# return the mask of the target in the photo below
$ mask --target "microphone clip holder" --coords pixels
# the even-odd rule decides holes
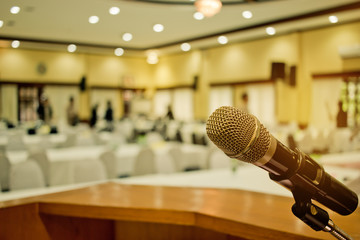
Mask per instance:
[[[334,223],[330,218],[328,213],[323,209],[317,206],[311,202],[311,197],[302,190],[298,188],[291,189],[295,200],[295,202],[292,207],[293,214],[314,230],[317,231],[323,230],[322,231],[328,232],[338,239],[343,240],[353,240],[350,236],[337,226]]]

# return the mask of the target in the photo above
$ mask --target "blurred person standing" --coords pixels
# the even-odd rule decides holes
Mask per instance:
[[[239,108],[245,112],[249,113],[248,105],[249,101],[249,97],[247,93],[248,92],[244,92],[241,96],[241,104]]]
[[[107,127],[106,125],[106,130],[111,131],[113,130],[113,112],[112,105],[110,100],[108,100],[107,103],[107,107],[104,118],[106,121]]]
[[[94,104],[91,110],[91,114],[90,125],[91,128],[94,128],[97,122],[97,113],[98,103]]]
[[[53,111],[48,98],[46,95],[42,95],[40,99],[40,101],[39,105],[37,109],[38,118],[44,122],[45,124],[50,125],[51,119],[52,121]]]
[[[66,110],[67,117],[67,121],[70,126],[76,126],[79,120],[78,117],[77,111],[75,109],[74,99],[72,95],[69,99],[69,103]]]

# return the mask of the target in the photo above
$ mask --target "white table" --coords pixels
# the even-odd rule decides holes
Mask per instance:
[[[325,164],[331,164],[333,165],[340,164],[338,165],[345,164],[360,163],[360,151],[352,151],[348,152],[336,153],[325,154],[320,156],[318,160],[320,163]]]
[[[50,164],[47,170],[49,175],[49,185],[53,186],[70,184],[74,183],[74,164],[85,164],[89,161],[99,161],[100,155],[104,152],[108,150],[105,146],[78,146],[76,147],[63,148],[55,149],[46,149],[47,156]],[[9,159],[11,164],[17,164],[28,159],[28,151],[7,151],[7,155]]]
[[[168,151],[177,144],[182,152],[182,166],[199,166],[205,168],[206,164],[208,149],[206,146],[197,145],[189,144],[182,144],[167,142],[159,142],[150,146],[153,151],[154,151],[156,168],[157,173],[164,174],[173,173],[177,171],[174,162],[173,158]],[[125,144],[120,146],[115,150],[115,154],[117,159],[117,171],[118,175],[131,175],[133,171],[136,158],[140,151],[143,146],[136,144]]]
[[[171,174],[161,174],[141,176],[115,180],[114,181],[128,184],[149,185],[171,186],[190,187],[228,188],[233,189],[239,189],[277,195],[292,197],[292,193],[285,188],[270,179],[267,171],[264,170],[253,165],[248,164],[239,167],[236,172],[233,172],[228,168],[175,173]],[[360,177],[360,170],[347,169],[330,166],[325,166],[325,170],[330,174],[337,178],[339,181],[344,183],[345,185]]]

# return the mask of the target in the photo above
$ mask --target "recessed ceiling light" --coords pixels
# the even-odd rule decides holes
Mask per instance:
[[[97,16],[90,16],[88,20],[90,22],[88,23],[95,24],[99,22],[99,17]]]
[[[333,16],[329,16],[329,21],[332,23],[337,23],[338,21],[338,20],[337,16],[331,15]]]
[[[131,33],[124,33],[122,37],[123,40],[126,41],[131,41],[133,37]]]
[[[68,52],[72,52],[71,53],[76,51],[77,47],[75,44],[70,44],[70,46],[69,44],[67,48]]]
[[[162,32],[164,30],[164,26],[161,24],[156,24],[153,26],[153,30],[156,32]]]
[[[200,12],[196,12],[193,14],[193,18],[197,20],[203,20],[204,19],[204,15]]]
[[[266,29],[266,33],[269,35],[275,35],[276,31],[274,27],[267,27]]]
[[[184,44],[180,44],[182,45],[180,46],[182,51],[189,51],[191,49],[191,45],[188,43],[182,43]]]
[[[114,54],[117,56],[122,56],[124,53],[124,49],[122,48],[117,48],[114,50]]]
[[[20,45],[20,41],[16,40],[15,40],[14,41],[13,40],[11,44],[12,48],[18,48]]]
[[[228,38],[225,36],[219,36],[218,38],[218,42],[221,44],[227,44],[228,42]]]
[[[4,22],[1,20],[0,21],[0,29],[2,27]]]
[[[12,8],[11,6],[10,12],[13,14],[18,14],[20,11],[20,7],[18,6],[13,6]]]
[[[116,7],[112,7],[109,9],[109,13],[112,15],[116,15],[120,13],[120,8]]]
[[[242,16],[247,19],[253,18],[252,17],[253,15],[251,11],[245,10],[247,11],[243,11],[242,14]]]
[[[150,52],[147,57],[147,62],[150,64],[157,64],[159,60],[158,57],[157,53],[155,52]]]

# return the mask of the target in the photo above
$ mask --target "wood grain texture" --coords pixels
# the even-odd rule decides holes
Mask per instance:
[[[114,237],[118,238],[120,233],[131,235],[136,239],[144,239],[142,234],[122,231],[125,225],[134,229],[140,226],[156,236],[156,229],[166,236],[174,235],[187,237],[186,233],[192,236],[197,234],[204,235],[211,233],[220,234],[218,239],[265,239],[334,239],[329,233],[321,232],[316,232],[294,216],[291,211],[291,207],[295,200],[291,198],[232,189],[148,186],[130,185],[109,182],[76,190],[41,196],[31,199],[26,199],[26,204],[32,201],[38,205],[38,211],[41,215],[61,217],[75,219],[86,219],[105,220],[103,228],[105,229],[112,225],[108,221],[115,221]],[[327,209],[331,218],[336,224],[355,239],[360,239],[360,213],[358,209],[349,216],[341,216]],[[16,202],[6,203],[0,210],[7,209],[22,204],[20,199]],[[42,217],[46,227],[49,221]],[[65,219],[62,224],[67,224]]]
[[[19,239],[36,240],[51,240],[44,226],[38,213],[38,205],[35,203],[31,204],[27,204],[5,208],[0,208],[0,240],[15,240]]]

